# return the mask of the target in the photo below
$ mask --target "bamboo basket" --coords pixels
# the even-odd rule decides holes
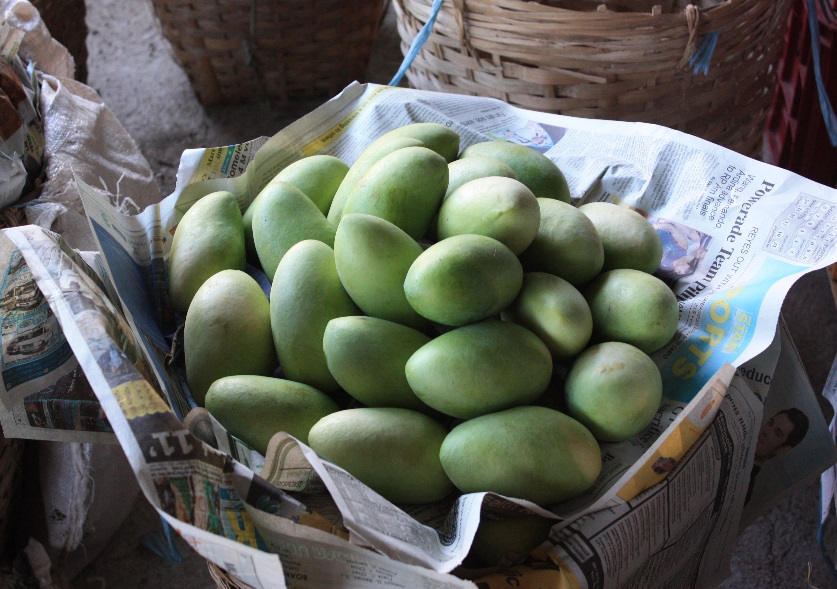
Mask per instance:
[[[701,0],[700,4],[678,4],[673,0],[553,0],[537,2],[518,0],[445,0],[428,39],[405,75],[410,86],[421,89],[494,97],[527,109],[587,118],[650,122],[689,133],[752,157],[761,157],[766,121],[776,80],[776,66],[782,52],[791,0]],[[413,39],[429,19],[432,0],[394,0],[394,7],[402,50],[406,54]]]
[[[204,2],[189,0],[153,0],[153,6],[161,26],[162,33],[171,45],[174,55],[185,71],[200,102],[206,105],[273,99],[284,101],[291,99],[330,96],[341,90],[350,82],[364,79],[384,7],[383,0],[282,0],[212,0]]]
[[[207,561],[210,576],[216,584],[218,589],[253,589],[251,586],[237,579],[210,561]]]
[[[66,47],[73,58],[76,66],[75,78],[83,83],[87,81],[88,72],[87,68],[88,52],[86,44],[88,29],[85,19],[86,9],[84,0],[30,0],[32,5],[37,9],[43,21],[46,25],[52,37]]]

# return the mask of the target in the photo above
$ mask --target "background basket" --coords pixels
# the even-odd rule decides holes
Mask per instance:
[[[253,589],[251,586],[237,579],[210,561],[207,561],[210,576],[216,584],[219,589]]]
[[[152,0],[164,36],[171,44],[174,55],[186,72],[199,100],[205,105],[236,102],[248,102],[266,98],[286,101],[291,98],[330,96],[340,91],[351,81],[364,79],[384,7],[383,0],[282,0],[212,0],[201,2],[190,0]]]
[[[74,59],[76,67],[75,78],[86,84],[88,74],[87,67],[88,52],[86,44],[88,29],[85,19],[86,9],[84,0],[30,0],[31,4],[37,9],[43,21],[46,25],[52,37],[66,47]]]
[[[409,85],[416,88],[495,97],[524,108],[579,117],[656,123],[692,134],[753,157],[761,157],[766,120],[776,79],[776,63],[783,50],[786,21],[792,0],[702,0],[701,5],[678,5],[671,0],[554,0],[540,3],[520,0],[445,0],[427,41],[406,74]],[[431,0],[394,0],[394,7],[404,55],[431,13]]]

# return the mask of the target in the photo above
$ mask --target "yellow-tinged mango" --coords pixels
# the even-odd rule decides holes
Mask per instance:
[[[240,439],[262,454],[266,454],[268,443],[277,432],[286,432],[305,444],[308,444],[308,433],[313,425],[326,415],[338,411],[339,407],[329,396],[311,386],[284,379],[267,376],[243,375],[233,375],[216,380],[208,389],[205,401],[206,408],[229,433]]]
[[[419,122],[405,125],[394,129],[381,136],[382,138],[401,137],[407,137],[419,140],[428,148],[445,158],[448,163],[456,159],[459,152],[460,142],[459,134],[452,129],[439,123],[429,122]]]
[[[493,176],[501,176],[516,179],[516,175],[512,169],[505,163],[495,158],[486,156],[473,155],[469,157],[452,161],[448,164],[449,172],[449,177],[448,188],[445,195],[445,200],[454,191],[464,184],[475,179]]]
[[[254,278],[241,270],[223,270],[208,279],[197,292],[186,316],[184,331],[184,348],[186,375],[190,393],[197,404],[203,406],[206,392],[214,381],[225,376],[238,375],[271,375],[277,364],[271,329],[269,304],[266,295]]]
[[[168,261],[168,291],[174,310],[185,315],[196,292],[208,278],[222,270],[228,269],[245,270],[246,260],[242,214],[235,198],[229,191],[218,191],[204,196],[192,205],[182,218],[175,231]]]
[[[428,325],[428,320],[416,312],[409,303],[404,292],[404,281],[411,265],[424,249],[415,240],[389,221],[370,215],[353,213],[343,217],[336,231],[334,245],[336,268],[345,289],[362,311],[367,315],[400,323],[420,329]]]
[[[528,500],[543,506],[553,505],[578,495],[592,486],[601,471],[602,463],[600,447],[591,432],[578,421],[556,410],[538,406],[520,406],[470,419],[456,426],[445,439],[440,450],[440,458],[445,471],[453,482],[463,493],[492,492],[509,497]]]
[[[603,244],[604,256],[602,272],[618,268],[630,268],[652,274],[659,268],[663,252],[662,240],[656,230],[648,220],[639,213],[631,209],[608,202],[591,202],[578,207],[594,224]]]
[[[309,445],[319,455],[344,469],[383,497],[396,504],[421,504],[442,500],[455,490],[440,464],[439,450],[447,432],[440,424],[425,414],[407,408],[349,408],[326,416],[314,425],[309,432]]]
[[[254,202],[252,226],[254,244],[263,272],[272,280],[278,264],[290,247],[305,239],[318,240],[332,248],[335,230],[314,202],[297,187],[282,181],[272,181],[259,194]]]
[[[278,265],[273,278],[270,301],[270,318],[272,333],[282,372],[285,378],[310,385],[328,394],[334,394],[340,391],[340,386],[329,371],[323,348],[323,338],[327,322],[337,317],[362,314],[344,289],[337,273],[332,248],[318,240],[303,240],[290,248]]]
[[[421,238],[432,222],[447,188],[448,178],[448,167],[444,157],[425,147],[406,147],[396,150],[375,162],[355,185],[347,199],[343,211],[343,216],[352,213],[364,213],[386,219],[403,230],[414,239]]]
[[[323,154],[315,154],[293,162],[279,172],[270,182],[286,182],[297,187],[316,204],[323,215],[327,215],[334,197],[350,168],[345,162],[334,156]]]

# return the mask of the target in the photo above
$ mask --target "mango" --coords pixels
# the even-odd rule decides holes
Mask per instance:
[[[332,247],[316,240],[303,240],[290,248],[278,265],[272,282],[270,302],[270,319],[273,339],[284,378],[307,384],[331,396],[337,393],[342,389],[329,371],[323,348],[323,336],[328,322],[337,317],[362,314],[344,289],[337,274]]]
[[[448,164],[449,172],[449,178],[448,187],[444,199],[448,198],[450,194],[464,184],[476,179],[493,176],[501,176],[516,179],[516,175],[512,169],[505,163],[495,158],[486,156],[474,155],[466,158],[454,160]]]
[[[542,394],[549,384],[553,367],[551,355],[545,344],[529,330],[517,324],[492,319],[457,328],[440,335],[421,347],[407,360],[405,371],[408,383],[417,396],[429,406],[446,415],[466,419],[518,405],[530,404]]]
[[[396,150],[375,162],[355,185],[347,198],[342,214],[365,213],[388,220],[403,230],[415,240],[423,236],[432,221],[447,188],[448,178],[448,167],[444,157],[425,147],[406,147]]]
[[[440,424],[422,413],[402,408],[376,408],[347,409],[325,416],[312,427],[309,433],[309,445],[318,455],[344,469],[383,497],[396,504],[422,504],[442,500],[455,490],[441,466],[439,451],[447,432]]]
[[[496,315],[516,298],[522,284],[523,270],[519,260],[509,248],[493,238],[481,235],[464,234],[450,237],[437,242],[421,253],[409,268],[404,283],[404,291],[408,302],[421,316],[443,325],[458,326],[474,322]]]
[[[382,138],[401,137],[406,137],[419,140],[428,148],[442,156],[449,163],[456,159],[459,152],[460,142],[460,135],[452,129],[439,123],[429,122],[419,122],[401,126],[390,131],[381,136]]]
[[[554,275],[538,272],[524,273],[522,288],[518,296],[501,314],[501,318],[520,324],[539,336],[549,349],[555,361],[565,361],[577,355],[586,347],[592,335],[593,324],[592,315],[586,300],[580,291],[567,281]]]
[[[492,566],[497,564],[504,558],[516,563],[548,538],[551,528],[557,521],[536,515],[524,515],[515,517],[508,517],[497,519],[482,518],[476,533],[469,553],[477,559],[482,566]]]
[[[476,155],[492,157],[505,162],[515,173],[517,179],[530,188],[536,197],[554,199],[567,203],[571,203],[571,196],[566,178],[558,166],[549,158],[537,151],[528,147],[513,143],[502,141],[488,141],[474,144],[464,149],[458,159],[464,159]]]
[[[608,202],[591,202],[578,207],[593,223],[602,242],[604,253],[602,272],[618,268],[631,268],[652,274],[659,268],[663,252],[662,242],[658,233],[647,219],[634,210]]]
[[[311,386],[279,378],[251,375],[235,375],[221,378],[212,383],[206,394],[205,407],[229,433],[245,442],[264,456],[270,439],[278,432],[286,432],[305,444],[308,444],[308,433],[312,426],[324,416],[339,410],[339,406],[328,396]]]
[[[256,209],[256,204],[260,196],[265,195],[264,191],[260,191],[243,213],[242,218],[244,231],[245,243],[246,259],[254,265],[260,265],[257,254],[253,237],[252,224],[253,216]]]
[[[327,218],[335,227],[339,226],[345,204],[348,197],[355,185],[369,169],[376,162],[386,155],[404,147],[425,146],[422,142],[415,138],[395,136],[391,137],[382,136],[368,145],[351,165],[349,170],[335,193],[328,211]]]
[[[206,392],[214,381],[226,376],[239,375],[255,375],[270,376],[278,363],[272,336],[269,303],[265,294],[254,278],[241,270],[222,270],[208,279],[197,292],[187,313],[184,328],[184,352],[187,383],[193,400],[200,406],[204,405]]]
[[[540,224],[540,206],[536,197],[525,185],[514,179],[502,176],[489,176],[467,182],[452,193],[442,202],[437,215],[436,235],[439,240],[456,235],[471,233],[492,237],[505,245],[516,255],[522,253],[531,243],[537,235]]]
[[[355,399],[368,406],[397,407],[426,411],[427,407],[413,392],[406,378],[405,365],[414,352],[432,339],[428,336],[410,327],[382,319],[365,316],[348,316],[333,319],[327,324],[323,339],[323,348],[329,370],[344,390]]]
[[[593,342],[616,341],[628,343],[649,354],[665,345],[675,335],[679,320],[679,308],[675,295],[665,283],[651,274],[632,269],[616,269],[602,273],[582,290],[590,308],[593,321]]]
[[[396,322],[419,329],[425,328],[429,321],[417,313],[407,300],[404,290],[404,281],[411,265],[423,250],[419,243],[389,221],[371,215],[352,213],[343,217],[336,231],[334,243],[335,261],[338,274],[345,289],[360,309],[367,315]]]
[[[254,202],[254,209],[252,221],[253,240],[261,267],[269,279],[272,280],[277,266],[290,247],[304,239],[314,239],[332,247],[334,242],[335,229],[319,209],[315,203],[298,188],[288,183],[279,181],[271,181],[259,194]]]
[[[319,209],[323,215],[327,215],[334,197],[351,166],[335,156],[323,154],[315,154],[296,161],[283,168],[270,182],[286,182],[299,188]]]
[[[662,380],[659,369],[649,356],[634,346],[620,342],[603,342],[587,349],[575,359],[567,375],[565,383],[565,396],[568,413],[587,427],[598,440],[609,442],[619,442],[639,434],[649,426],[659,408],[662,397]]]
[[[242,214],[235,198],[230,192],[220,191],[206,195],[192,205],[177,225],[171,246],[168,263],[168,290],[173,310],[185,315],[196,292],[208,278],[222,270],[228,269],[245,270],[246,258]]]
[[[520,406],[488,414],[468,420],[454,427],[442,443],[440,457],[444,470],[457,488],[464,493],[491,492],[509,497],[528,500],[542,506],[549,506],[574,497],[590,488],[600,474],[602,463],[600,447],[591,432],[577,420],[556,410],[537,406]]]
[[[600,273],[604,260],[604,252],[601,240],[592,222],[589,218],[572,205],[553,199],[539,198],[541,217],[537,235],[528,248],[520,254],[521,262],[526,272],[545,272],[561,277],[575,286],[583,285]]]

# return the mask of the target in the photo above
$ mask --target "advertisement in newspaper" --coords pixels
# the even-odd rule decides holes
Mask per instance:
[[[333,99],[269,139],[260,138],[237,150],[189,150],[183,157],[174,194],[136,216],[125,216],[78,178],[78,187],[101,254],[101,268],[119,296],[119,305],[100,308],[94,330],[71,306],[70,269],[55,272],[68,257],[55,240],[16,230],[4,231],[22,255],[133,467],[146,497],[200,554],[250,586],[332,587],[365,586],[496,587],[510,570],[520,571],[520,586],[546,579],[560,587],[649,586],[696,586],[723,575],[738,528],[794,482],[816,476],[837,459],[832,438],[804,378],[790,379],[776,397],[780,361],[793,347],[777,334],[782,300],[797,277],[837,261],[837,194],[834,190],[687,135],[652,125],[584,120],[517,109],[495,100],[354,83]],[[681,321],[675,338],[652,356],[663,374],[664,399],[648,430],[624,442],[602,444],[604,468],[595,486],[582,497],[550,507],[481,492],[415,510],[393,505],[292,438],[279,439],[264,458],[213,422],[214,444],[198,439],[182,422],[197,407],[186,388],[177,342],[178,319],[169,303],[166,282],[167,257],[176,226],[190,205],[215,190],[231,190],[244,211],[265,184],[290,162],[321,152],[351,163],[370,142],[388,130],[416,121],[435,121],[458,131],[462,147],[487,140],[512,141],[545,153],[565,172],[575,204],[607,200],[637,210],[653,223],[664,242],[664,259],[659,273],[678,297]],[[549,538],[533,554],[502,573],[462,567],[481,517],[529,513],[555,521]],[[790,403],[807,412],[806,461],[796,461],[792,472],[779,467],[796,449],[760,467],[749,492],[753,464],[760,464],[757,431]],[[101,286],[88,279],[81,284],[105,299]]]

